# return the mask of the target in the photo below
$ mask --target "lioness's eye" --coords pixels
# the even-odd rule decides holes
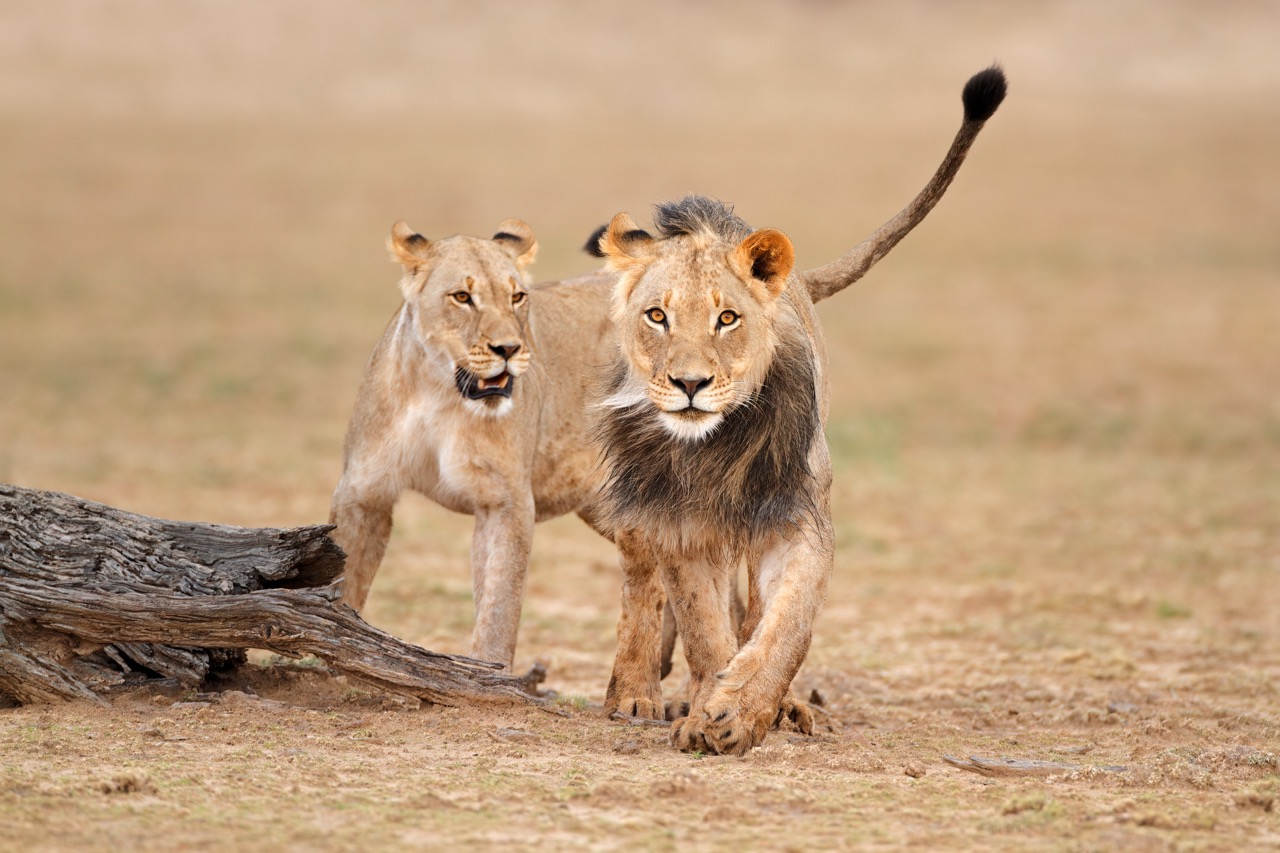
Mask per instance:
[[[733,325],[739,319],[739,315],[733,311],[726,310],[719,315],[718,322],[719,327],[725,327]]]
[[[451,294],[451,296],[458,304],[467,304],[471,302],[471,295],[465,291],[459,291]]]
[[[521,304],[524,300],[527,295],[523,292],[518,292],[512,295],[512,304],[517,305]]]
[[[666,316],[663,310],[657,307],[648,309],[645,313],[648,319],[655,324],[666,324]]]

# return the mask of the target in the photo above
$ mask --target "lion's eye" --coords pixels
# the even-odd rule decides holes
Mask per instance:
[[[665,312],[662,309],[654,307],[647,310],[645,314],[648,320],[656,324],[665,325],[667,320]]]
[[[512,295],[512,304],[517,305],[521,304],[526,298],[526,294],[523,292],[518,292]]]
[[[739,320],[740,315],[735,312],[730,310],[726,310],[721,313],[718,318],[718,327],[721,328],[731,326]]]
[[[459,304],[468,304],[472,301],[470,293],[463,291],[459,291],[451,294],[452,299]]]

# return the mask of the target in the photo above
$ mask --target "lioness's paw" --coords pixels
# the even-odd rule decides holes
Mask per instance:
[[[656,720],[660,721],[665,719],[664,709],[661,703],[646,698],[627,698],[620,701],[614,712],[624,716],[648,720]]]
[[[800,732],[806,735],[813,735],[815,723],[814,712],[809,704],[788,695],[780,703],[778,714],[771,728],[778,728],[784,719],[789,719]]]

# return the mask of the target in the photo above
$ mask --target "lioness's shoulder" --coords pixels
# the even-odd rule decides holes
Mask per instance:
[[[592,295],[601,290],[608,294],[610,288],[617,282],[617,274],[607,270],[599,270],[583,275],[565,279],[540,282],[531,286],[531,292],[552,292],[570,295],[581,294]]]

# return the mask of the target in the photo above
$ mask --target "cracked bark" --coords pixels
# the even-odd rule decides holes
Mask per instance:
[[[368,625],[352,610],[336,602],[345,556],[328,535],[331,525],[290,528],[245,528],[150,518],[71,496],[0,484],[0,692],[22,703],[78,699],[101,700],[104,693],[160,677],[196,687],[211,671],[243,662],[245,648],[267,649],[292,658],[312,653],[332,667],[371,687],[440,704],[537,702],[525,689],[525,681],[503,671],[500,665],[421,649]]]

